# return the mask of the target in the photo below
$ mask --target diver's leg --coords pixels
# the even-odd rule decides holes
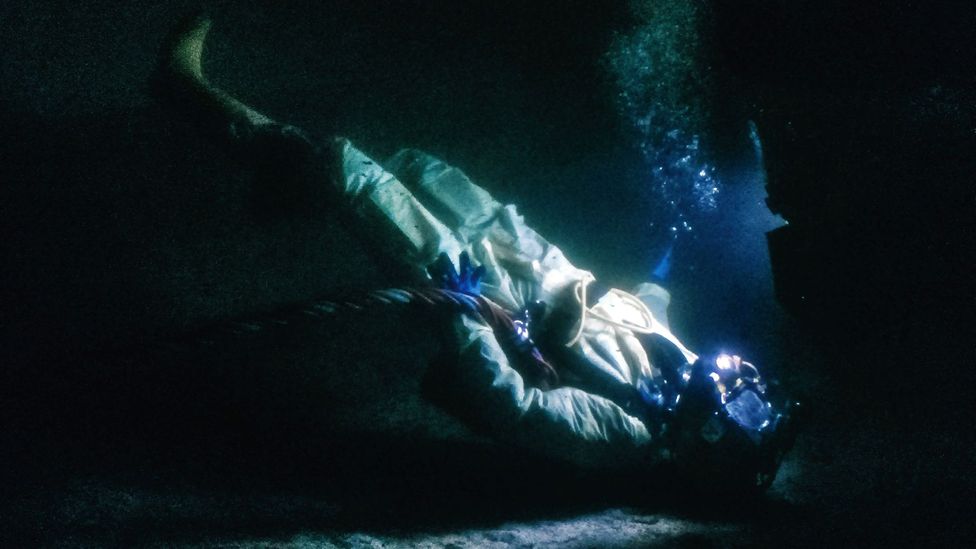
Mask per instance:
[[[456,259],[464,247],[452,231],[418,200],[416,196],[393,175],[345,139],[336,139],[330,146],[336,170],[332,178],[337,192],[336,199],[347,229],[356,236],[363,239],[368,252],[374,256],[383,267],[392,266],[401,270],[397,275],[407,275],[411,284],[424,279],[426,267],[442,252]]]
[[[472,182],[464,172],[427,153],[413,149],[403,149],[386,162],[386,167],[431,211],[451,230],[457,232],[463,240],[469,241],[480,233],[497,215],[503,205],[493,198],[486,190]]]
[[[420,201],[443,222],[475,260],[486,266],[488,272],[484,280],[484,293],[497,302],[516,311],[533,300],[553,301],[556,295],[589,273],[572,265],[559,250],[525,223],[513,205],[504,205],[492,197],[486,190],[472,182],[463,172],[428,154],[409,149],[398,152],[386,165]]]

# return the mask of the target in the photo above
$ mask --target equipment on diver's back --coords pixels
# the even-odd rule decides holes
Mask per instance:
[[[676,465],[701,488],[707,490],[739,490],[762,491],[772,483],[784,455],[791,447],[796,435],[796,416],[800,410],[798,402],[790,402],[781,409],[774,406],[767,393],[767,387],[756,367],[736,356],[723,354],[708,358],[700,358],[693,364],[683,361],[679,349],[669,349],[671,342],[662,337],[641,341],[662,372],[661,378],[640,380],[638,388],[646,408],[644,421],[668,442]]]
[[[672,450],[676,463],[703,489],[739,489],[762,490],[771,485],[784,455],[792,446],[796,433],[796,416],[799,411],[799,404],[791,401],[781,412],[775,408],[766,393],[766,386],[754,366],[727,355],[720,355],[713,359],[700,359],[687,372],[688,380],[676,403],[672,425]]]

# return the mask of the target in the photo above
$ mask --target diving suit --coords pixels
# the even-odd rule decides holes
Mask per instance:
[[[437,375],[442,385],[449,384],[451,410],[496,439],[545,456],[589,468],[640,468],[669,461],[724,469],[723,454],[735,454],[734,469],[746,469],[744,485],[768,487],[786,445],[778,435],[784,415],[774,410],[756,369],[737,357],[702,358],[685,347],[669,329],[666,314],[670,296],[664,287],[648,281],[629,291],[604,287],[591,272],[571,264],[562,251],[531,228],[513,205],[502,204],[459,170],[421,151],[403,150],[385,162],[376,162],[343,137],[317,143],[301,130],[275,121],[210,84],[202,74],[200,59],[210,20],[194,17],[176,30],[164,49],[159,79],[178,100],[195,110],[198,118],[246,149],[273,142],[294,152],[285,155],[306,167],[315,183],[326,189],[331,207],[341,214],[353,233],[362,235],[372,253],[388,264],[396,264],[408,280],[430,282],[432,275],[454,270],[453,258],[479,266],[477,284],[461,287],[518,319],[516,333],[504,333],[477,313],[452,315],[447,331],[450,358],[438,362]],[[554,375],[535,379],[519,366],[525,349],[553,366]],[[472,273],[461,264],[462,278]]]

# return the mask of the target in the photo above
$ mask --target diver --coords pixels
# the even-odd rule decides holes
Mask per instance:
[[[416,286],[434,287],[470,305],[467,313],[450,315],[444,330],[447,350],[427,374],[440,394],[439,403],[496,439],[545,456],[589,468],[641,468],[666,462],[675,464],[695,478],[731,487],[761,490],[768,486],[793,438],[789,411],[773,407],[758,369],[735,355],[700,356],[684,346],[668,327],[666,311],[671,297],[662,285],[650,281],[628,291],[604,286],[592,273],[573,264],[562,251],[531,228],[513,206],[500,203],[459,170],[423,152],[406,149],[380,164],[342,137],[318,142],[299,129],[273,120],[210,84],[201,71],[201,57],[210,20],[195,16],[177,28],[164,47],[156,82],[196,119],[225,137],[249,158],[271,159],[327,198],[330,209],[363,238],[371,254]]]

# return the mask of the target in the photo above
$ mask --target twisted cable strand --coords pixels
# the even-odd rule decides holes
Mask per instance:
[[[530,383],[546,388],[558,385],[559,375],[531,343],[519,339],[512,313],[483,296],[474,296],[453,290],[434,288],[387,288],[335,301],[327,299],[316,300],[255,317],[222,322],[207,329],[201,330],[180,338],[166,341],[170,348],[196,344],[214,345],[223,337],[246,337],[289,325],[321,322],[338,315],[366,313],[379,307],[398,307],[419,306],[424,308],[471,315],[491,327],[502,347],[514,352],[516,367],[529,378]]]
[[[341,300],[321,299],[303,303],[296,307],[289,307],[265,314],[221,322],[177,339],[180,343],[197,342],[212,344],[221,336],[244,337],[267,331],[273,328],[305,323],[323,321],[337,315],[368,312],[379,307],[395,307],[418,306],[426,308],[443,308],[455,312],[471,314],[483,319],[494,327],[504,327],[505,323],[503,319],[508,318],[511,326],[510,314],[486,298],[472,296],[451,290],[432,288],[386,288],[348,297]]]

